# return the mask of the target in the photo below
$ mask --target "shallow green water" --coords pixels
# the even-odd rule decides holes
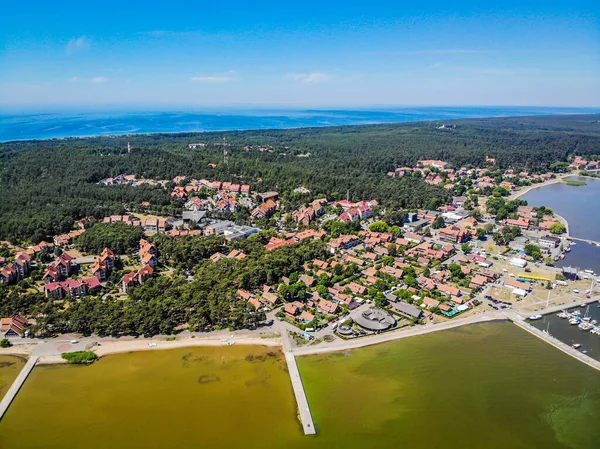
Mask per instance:
[[[0,400],[2,398],[25,364],[26,363],[25,359],[19,357],[0,355]]]
[[[575,360],[509,323],[489,323],[460,328],[353,351],[348,357],[338,354],[314,356],[300,359],[299,363],[317,427],[323,440],[345,442],[349,447],[392,448],[503,448],[559,448],[600,449],[600,373]]]
[[[299,364],[319,434],[315,437],[303,437],[296,418],[295,403],[282,355],[269,348],[247,347],[199,348],[124,354],[107,357],[89,367],[58,366],[36,367],[0,425],[0,447],[85,448],[339,448],[546,448],[596,449],[600,447],[600,374],[507,322],[465,327],[339,354],[300,357]]]

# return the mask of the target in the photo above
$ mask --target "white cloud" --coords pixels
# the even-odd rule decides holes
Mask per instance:
[[[235,80],[235,78],[230,76],[195,76],[190,78],[193,82],[210,83],[218,83],[229,82]],[[232,71],[228,72],[231,73],[235,73]]]
[[[78,76],[74,76],[68,81],[75,82],[81,82],[98,84],[107,82],[109,78],[102,76],[97,76],[89,79],[85,78],[79,78]]]
[[[476,69],[475,72],[480,74],[487,75],[511,75],[515,74],[515,71],[510,69],[496,68],[485,68],[481,69]]]
[[[499,68],[487,67],[489,68],[481,67],[472,67],[458,66],[453,68],[458,70],[471,72],[475,74],[486,75],[496,75],[501,76],[505,75],[507,76],[515,74],[515,70],[503,68]]]
[[[428,69],[435,69],[441,67],[443,64],[440,62],[436,62],[427,66]]]
[[[315,72],[311,73],[290,73],[285,75],[284,78],[304,83],[317,83],[327,81],[331,79],[331,75],[321,72]]]
[[[428,50],[421,50],[411,51],[405,52],[411,54],[472,54],[487,53],[489,52],[484,50],[468,49],[432,49]]]
[[[74,54],[79,53],[86,52],[90,50],[91,46],[89,39],[85,36],[80,36],[79,38],[75,38],[70,40],[67,45],[66,50],[67,54]]]

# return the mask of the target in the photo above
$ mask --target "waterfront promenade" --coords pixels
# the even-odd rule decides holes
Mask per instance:
[[[417,326],[384,333],[376,335],[348,340],[336,340],[330,343],[321,343],[317,346],[300,347],[292,350],[296,355],[305,355],[318,354],[351,349],[373,345],[415,336],[454,328],[466,325],[484,322],[507,319],[503,312],[500,311],[496,312],[489,312],[479,313],[466,318],[456,319],[444,323],[434,324],[427,324],[423,326]]]
[[[308,402],[294,355],[291,351],[291,346],[288,333],[284,330],[282,335],[283,349],[293,390],[296,400],[302,426],[305,435],[311,435],[316,434],[316,431]]]
[[[4,415],[20,389],[24,383],[34,367],[38,360],[38,356],[31,356],[17,377],[0,402],[0,421]]]

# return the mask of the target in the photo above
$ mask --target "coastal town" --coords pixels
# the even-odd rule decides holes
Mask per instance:
[[[0,449],[393,449],[600,449],[600,47],[597,2],[421,2],[406,4],[395,2],[175,2],[171,4],[34,2],[3,3],[0,91]]]
[[[578,242],[568,234],[568,223],[548,208],[529,206],[517,198],[527,189],[560,181],[579,170],[597,170],[598,162],[575,157],[564,173],[537,173],[495,168],[495,159],[486,157],[486,168],[454,168],[442,160],[420,160],[415,167],[403,167],[387,174],[391,177],[414,176],[453,192],[450,204],[432,204],[430,209],[398,212],[391,223],[383,220],[389,215],[374,198],[331,200],[322,196],[313,197],[302,185],[294,191],[309,200],[295,207],[276,191],[254,192],[248,184],[192,179],[182,174],[171,180],[142,179],[134,175],[121,175],[99,181],[107,190],[118,184],[135,188],[148,184],[166,188],[183,209],[181,216],[161,216],[153,214],[153,205],[146,201],[129,214],[82,218],[73,230],[24,249],[4,243],[6,257],[0,257],[0,282],[10,285],[27,281],[28,288],[56,301],[75,301],[86,296],[125,298],[137,287],[161,276],[172,276],[177,261],[160,253],[156,236],[172,239],[219,238],[221,250],[207,256],[205,263],[212,264],[249,257],[237,243],[252,236],[263,238],[261,254],[311,241],[323,242],[324,256],[304,261],[300,270],[250,290],[240,285],[234,297],[264,317],[255,327],[276,320],[287,325],[296,346],[339,339],[354,339],[406,327],[433,325],[490,311],[515,308],[535,316],[538,310],[574,300],[592,300],[598,276],[586,267],[554,267]],[[78,241],[89,229],[117,224],[138,229],[140,237],[131,251],[120,255],[108,246],[97,254],[83,251]],[[36,323],[36,316],[2,318],[3,337],[34,337],[27,324]],[[599,327],[591,325],[590,331],[598,333]]]
[[[1,319],[2,352],[29,355],[29,360],[0,404],[0,420],[35,364],[93,361],[96,357],[112,353],[203,345],[263,344],[282,345],[304,433],[308,435],[317,433],[296,361],[296,356],[349,349],[491,320],[508,320],[592,367],[600,369],[600,362],[587,356],[587,348],[579,344],[568,345],[531,325],[547,313],[555,313],[592,335],[600,336],[598,321],[574,308],[598,302],[598,275],[586,267],[555,267],[579,242],[570,235],[567,221],[545,206],[531,206],[519,198],[530,189],[568,181],[571,174],[594,175],[599,162],[576,158],[559,172],[533,173],[495,167],[495,159],[487,156],[485,168],[454,168],[442,160],[419,160],[415,167],[402,167],[386,174],[392,178],[415,177],[453,193],[449,202],[431,201],[427,208],[412,210],[387,210],[374,198],[329,199],[300,185],[293,190],[294,199],[276,191],[255,192],[250,185],[178,176],[169,180],[146,179],[129,174],[103,179],[97,183],[107,190],[119,185],[134,189],[148,184],[166,190],[181,210],[181,215],[160,216],[150,201],[144,201],[124,214],[81,218],[73,230],[27,247],[2,242],[0,265],[0,282],[11,289],[18,286],[27,294],[43,294],[47,300],[69,308],[84,301],[141,301],[141,288],[158,286],[161,279],[179,277],[192,285],[199,280],[192,266],[231,270],[257,259],[263,263],[293,251],[303,254],[291,270],[289,262],[275,262],[275,273],[267,273],[267,282],[237,280],[232,287],[231,305],[246,315],[246,325],[224,329],[217,326],[193,327],[181,322],[164,336],[148,330],[140,341],[125,334],[56,332],[45,316],[10,315]],[[205,244],[196,261],[183,254],[197,243]]]

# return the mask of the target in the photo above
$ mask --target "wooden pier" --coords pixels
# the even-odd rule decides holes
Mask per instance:
[[[2,419],[7,410],[34,367],[38,360],[38,356],[31,356],[17,377],[0,402],[0,419]]]
[[[296,400],[300,418],[303,429],[305,435],[312,435],[316,434],[316,431],[312,417],[308,402],[294,355],[291,351],[291,347],[287,331],[283,331],[282,334],[283,348],[290,378]]]

